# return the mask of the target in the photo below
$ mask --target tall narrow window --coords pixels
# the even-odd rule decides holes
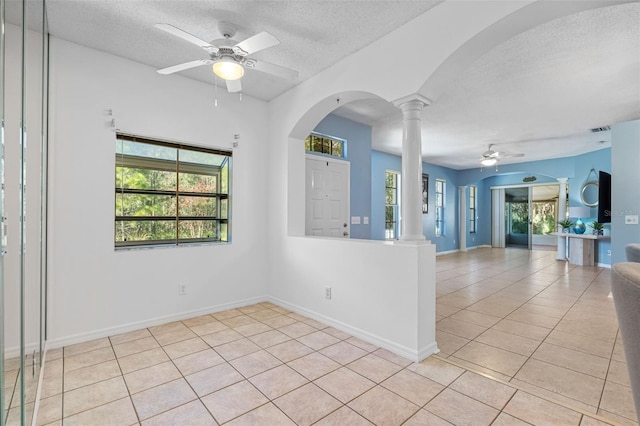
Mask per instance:
[[[230,226],[229,211],[230,178],[229,171],[232,152],[183,145],[118,134],[116,142],[115,167],[115,247],[123,247],[211,242],[228,242]]]
[[[400,178],[399,173],[391,171],[387,171],[385,177],[385,239],[397,239],[399,236],[399,230],[400,186]]]
[[[446,198],[445,189],[445,181],[440,179],[436,179],[435,183],[436,209],[435,232],[435,236],[437,237],[445,235],[445,207],[446,203],[445,196]]]
[[[472,185],[469,189],[469,233],[476,233],[477,206],[477,187]]]

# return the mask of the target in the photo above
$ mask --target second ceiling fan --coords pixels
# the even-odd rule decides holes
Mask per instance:
[[[522,153],[509,153],[496,151],[491,148],[495,145],[491,144],[488,146],[488,150],[483,153],[480,162],[482,166],[492,166],[496,164],[500,159],[507,157],[522,157],[525,155]]]
[[[260,60],[250,58],[249,55],[279,44],[279,39],[267,32],[261,32],[240,42],[236,42],[232,38],[236,32],[235,26],[225,22],[219,22],[218,27],[224,38],[207,42],[193,35],[170,24],[160,23],[153,25],[157,28],[178,37],[203,49],[210,57],[206,59],[200,59],[160,69],[156,72],[163,74],[170,74],[205,65],[212,65],[214,74],[226,81],[227,91],[232,92],[239,92],[243,89],[240,80],[244,74],[245,68],[251,69],[271,74],[284,79],[293,79],[297,77],[297,71]]]

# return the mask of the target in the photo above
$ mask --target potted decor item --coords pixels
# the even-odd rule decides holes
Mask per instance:
[[[562,232],[564,233],[568,233],[571,227],[574,226],[574,222],[568,219],[564,219],[566,220],[560,221],[558,222],[558,226],[559,224],[562,228]]]
[[[589,224],[590,227],[593,228],[593,234],[596,235],[603,235],[604,233],[604,225],[605,224],[594,221]]]
[[[575,224],[574,228],[574,232],[577,234],[584,234],[584,233],[586,230],[586,226],[582,220],[581,218],[578,218]]]

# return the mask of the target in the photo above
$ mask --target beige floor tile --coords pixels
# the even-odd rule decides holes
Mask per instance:
[[[445,388],[442,385],[416,373],[406,370],[402,370],[381,383],[383,387],[401,396],[411,402],[419,406],[423,406]]]
[[[529,359],[515,377],[515,378],[532,384],[537,386],[582,402],[592,406],[597,406],[603,389],[604,380],[551,364],[533,359]]]
[[[544,340],[551,331],[551,329],[523,323],[522,322],[504,319],[492,327],[493,329],[513,334],[531,339],[540,341]]]
[[[168,345],[163,347],[164,350],[171,359],[177,358],[208,349],[209,347],[201,338],[197,338],[190,339]]]
[[[76,344],[65,347],[63,352],[64,354],[64,358],[72,357],[72,356],[84,353],[91,352],[96,350],[105,348],[109,348],[111,345],[109,338],[104,338],[90,341]]]
[[[271,307],[271,309],[283,315],[286,315],[291,313],[291,311],[285,308],[275,305],[273,306],[275,307]]]
[[[379,357],[387,360],[402,367],[405,367],[413,363],[412,361],[400,355],[394,353],[388,350],[380,348],[372,353]]]
[[[297,338],[298,341],[308,346],[317,351],[328,346],[338,343],[340,340],[322,331],[317,331]]]
[[[236,309],[229,309],[231,310],[227,310],[211,314],[214,318],[220,321],[226,319],[232,318],[238,316],[242,315],[244,314],[240,311]]]
[[[508,414],[504,412],[501,412],[496,419],[492,424],[492,426],[526,426],[532,424],[530,423],[526,422]]]
[[[461,321],[449,317],[439,321],[436,325],[436,329],[450,334],[469,339],[473,339],[485,331],[486,331],[487,327]]]
[[[349,407],[376,425],[397,425],[401,424],[416,413],[421,408],[390,391],[380,386],[376,386],[348,404]]]
[[[208,349],[203,351],[194,353],[180,358],[174,359],[173,361],[183,375],[189,375],[202,370],[206,369],[224,362],[223,358],[219,356],[217,352],[211,349]]]
[[[117,357],[119,358],[123,357],[148,350],[159,347],[159,345],[154,337],[149,337],[135,340],[115,345],[113,348]]]
[[[581,418],[581,414],[577,412],[519,390],[509,402],[503,411],[519,419],[526,419],[527,422],[534,424],[565,425],[577,425]]]
[[[232,366],[225,362],[210,368],[196,372],[185,377],[198,396],[204,396],[244,380],[243,376],[235,370]]]
[[[499,411],[491,407],[448,388],[430,401],[425,407],[426,410],[446,420],[458,425],[489,425],[498,415]]]
[[[499,302],[491,301],[493,300],[483,300],[467,307],[468,310],[474,311],[490,315],[503,317],[506,316],[515,310],[518,306],[503,305]]]
[[[201,426],[217,426],[217,424],[211,415],[200,401],[195,400],[150,418],[142,422],[142,426],[171,426],[178,425]]]
[[[358,374],[347,368],[343,367],[315,380],[315,384],[343,403],[347,403],[365,392],[375,386],[374,382]]]
[[[203,336],[229,329],[229,327],[221,322],[217,321],[218,320],[213,320],[213,321],[193,326],[190,327],[191,331],[199,336]]]
[[[317,329],[311,326],[301,322],[298,322],[280,327],[278,330],[292,338],[298,338],[303,336],[309,334],[313,333],[317,331]]]
[[[181,378],[146,390],[131,396],[135,408],[140,419],[144,420],[151,417],[197,399],[197,396],[185,380]]]
[[[291,368],[285,365],[281,365],[252,377],[249,381],[266,396],[272,400],[308,383],[308,380]]]
[[[348,407],[343,406],[314,424],[316,426],[342,426],[346,425],[353,426],[373,426],[373,424],[357,413]]]
[[[201,336],[202,340],[212,347],[215,347],[238,340],[245,338],[241,334],[232,329],[226,329],[224,330]]]
[[[562,319],[555,329],[561,331],[563,331],[567,333],[590,337],[595,339],[602,340],[613,343],[615,340],[618,328],[610,323],[592,322],[581,320],[572,320]]]
[[[626,418],[632,420],[638,419],[635,409],[631,388],[610,382],[607,382],[604,387],[600,408],[609,412]]]
[[[461,308],[447,305],[443,303],[438,299],[437,298],[436,313],[439,315],[446,317],[450,316],[461,310]]]
[[[67,372],[86,367],[98,364],[115,359],[115,355],[110,345],[108,347],[81,353],[67,357],[65,357],[64,364],[64,371]]]
[[[545,343],[548,343],[567,348],[576,350],[605,358],[609,358],[612,356],[613,342],[608,342],[557,330],[553,330],[545,339]]]
[[[248,338],[262,348],[267,348],[292,339],[290,337],[276,330],[271,330],[266,332],[254,335]]]
[[[322,330],[322,331],[335,337],[339,339],[340,340],[344,340],[349,338],[353,336],[347,333],[332,327],[328,327]]]
[[[64,406],[63,417],[68,417],[73,415],[128,396],[128,392],[124,381],[121,376],[110,379],[70,391],[64,393]]]
[[[285,363],[302,357],[311,353],[313,350],[305,345],[304,345],[299,342],[294,340],[292,340],[267,348],[267,351],[278,358]]]
[[[146,329],[137,330],[133,331],[112,336],[109,337],[112,345],[116,345],[144,338],[151,336],[151,333]]]
[[[273,330],[272,327],[269,326],[260,322],[256,322],[240,326],[235,328],[236,331],[246,337],[252,336],[258,334],[267,332]]]
[[[278,329],[284,326],[292,324],[298,322],[298,321],[288,316],[284,315],[281,316],[272,318],[260,321],[267,325],[273,328]]]
[[[260,311],[247,314],[251,317],[259,321],[261,321],[282,316],[282,314],[271,309],[267,309]]]
[[[113,360],[94,365],[67,372],[64,376],[64,388],[65,392],[88,385],[112,378],[121,376],[121,372],[117,361]]]
[[[453,356],[449,356],[446,360],[455,364],[456,365],[465,369],[479,373],[491,378],[505,382],[512,380],[512,376],[507,375],[490,369]]]
[[[368,354],[368,352],[358,347],[344,341],[332,345],[318,351],[322,354],[330,358],[339,363],[344,365],[354,361]]]
[[[556,326],[560,319],[548,316],[525,311],[526,310],[518,309],[512,313],[507,316],[506,319],[517,321],[546,328],[552,328]]]
[[[268,399],[263,395],[252,385],[247,381],[242,381],[213,393],[202,398],[202,401],[210,412],[211,412],[218,423],[223,423],[235,418],[252,410],[268,402]]]
[[[339,401],[312,383],[309,383],[274,400],[274,404],[298,425],[309,425],[324,417],[338,408],[342,405]]]
[[[611,360],[608,373],[606,379],[608,381],[629,387],[631,386],[628,368],[626,363],[621,362],[613,360]]]
[[[60,359],[63,357],[63,348],[57,348],[53,349],[48,349],[46,352],[46,361],[48,362]]]
[[[172,381],[182,377],[182,376],[172,362],[169,361],[132,372],[124,375],[125,381],[129,390],[130,394],[134,394],[158,385]]]
[[[315,328],[319,330],[322,330],[328,327],[327,325],[320,322],[316,320],[312,319],[306,319],[302,321],[302,322]]]
[[[419,363],[414,363],[407,367],[408,370],[415,372],[445,386],[449,385],[466,370],[443,361],[435,356],[431,356]]]
[[[40,398],[47,398],[56,395],[61,394],[63,390],[63,375],[51,377],[46,377],[43,379]]]
[[[250,340],[246,338],[238,340],[215,347],[215,351],[222,356],[225,360],[229,361],[249,354],[255,352],[262,350],[261,348]]]
[[[245,314],[253,313],[267,309],[268,308],[266,308],[260,304],[251,304],[253,305],[249,305],[237,308],[239,311]]]
[[[510,376],[515,375],[527,360],[527,357],[508,351],[474,341],[468,344],[453,354],[453,356],[503,374]]]
[[[483,327],[490,327],[497,323],[502,318],[494,316],[468,310],[464,309],[450,316],[450,318],[457,320],[482,326]]]
[[[249,426],[262,425],[295,426],[295,423],[290,419],[272,403],[267,403],[225,424],[225,426]]]
[[[258,321],[253,318],[243,314],[243,315],[238,316],[226,319],[220,321],[227,326],[235,329],[235,328],[254,323],[258,323]]]
[[[413,416],[402,425],[404,426],[448,426],[452,424],[430,412],[425,409],[420,410]]]
[[[196,317],[187,319],[182,321],[183,324],[188,327],[191,328],[195,326],[206,324],[212,322],[217,321],[212,315],[206,314],[207,315],[203,315]]]
[[[351,337],[345,340],[347,342],[364,350],[370,353],[375,351],[380,348],[378,347],[377,346],[360,339],[356,337]]]
[[[614,346],[613,351],[611,355],[611,359],[617,361],[626,363],[626,358],[622,341],[619,339],[617,339]]]
[[[161,348],[158,348],[121,358],[117,360],[121,369],[124,374],[143,368],[158,364],[170,360],[166,354]]]
[[[441,352],[441,356],[446,355],[450,355],[467,344],[470,340],[462,337],[456,336],[436,329],[436,341],[439,348]]]
[[[311,319],[303,315],[293,312],[290,313],[286,315],[297,320],[298,321],[302,322]]]
[[[381,382],[399,371],[402,367],[398,365],[372,354],[370,354],[347,365],[348,368],[377,383]]]
[[[130,398],[126,397],[77,414],[69,417],[64,417],[64,425],[75,425],[79,426],[96,425],[130,425],[137,424],[138,419]]]
[[[602,417],[608,419],[612,420],[616,426],[620,425],[629,426],[637,426],[638,422],[630,420],[628,418],[611,413],[605,410],[599,409],[597,414]]]
[[[592,355],[582,352],[546,343],[542,343],[535,353],[531,357],[545,362],[600,378],[605,379],[609,365],[609,359]]]
[[[529,356],[537,349],[540,344],[540,341],[497,330],[492,328],[488,330],[476,338],[475,341],[512,352],[525,356]]]
[[[245,356],[231,360],[229,363],[247,378],[263,372],[282,364],[282,362],[265,350],[261,350]]]
[[[170,323],[162,324],[157,326],[149,327],[148,330],[155,336],[167,333],[179,331],[187,331],[188,327],[184,325],[181,321],[175,321]]]
[[[310,380],[314,380],[326,374],[339,368],[341,365],[327,357],[317,352],[314,352],[296,359],[286,364]]]
[[[592,417],[591,417],[584,415],[580,423],[580,426],[608,426],[612,424],[610,423],[601,421]]]
[[[53,422],[62,419],[62,394],[58,394],[52,397],[44,398],[40,399],[38,411],[38,415],[37,420],[38,425],[45,425]]]
[[[517,390],[512,387],[487,378],[473,372],[467,371],[449,386],[454,390],[499,410],[503,409],[506,404]]]
[[[160,334],[153,334],[158,343],[163,346],[182,341],[194,338],[197,335],[189,329],[185,327],[185,330],[177,330],[164,333]]]
[[[590,405],[572,398],[551,391],[517,379],[512,379],[509,383],[528,393],[562,405],[569,408],[581,410],[587,413],[597,414],[598,409],[596,406]]]

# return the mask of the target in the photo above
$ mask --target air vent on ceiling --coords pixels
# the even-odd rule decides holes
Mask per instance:
[[[611,127],[609,126],[604,126],[602,127],[592,128],[591,131],[593,133],[595,133],[607,131],[611,130]]]

